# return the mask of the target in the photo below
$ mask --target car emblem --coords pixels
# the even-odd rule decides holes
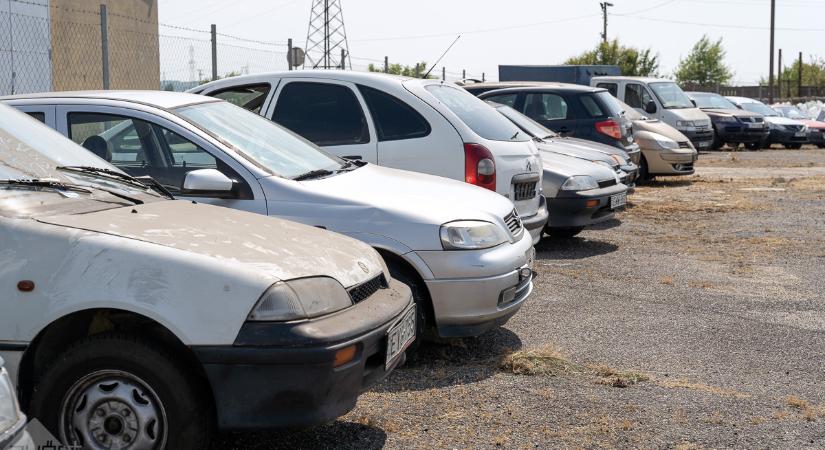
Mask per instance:
[[[532,170],[532,166],[530,161],[527,161],[526,166],[526,170],[529,172],[533,171]]]
[[[365,273],[369,273],[369,269],[367,265],[360,261],[358,261],[358,265]]]

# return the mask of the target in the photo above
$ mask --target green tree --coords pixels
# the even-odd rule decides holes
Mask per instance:
[[[615,65],[620,67],[622,75],[629,76],[658,76],[659,63],[658,59],[658,55],[654,54],[651,49],[639,49],[632,47],[626,47],[620,44],[618,40],[614,39],[613,41],[600,43],[595,49],[587,51],[578,56],[572,57],[565,61],[565,64],[574,65]]]
[[[809,62],[803,62],[802,67],[802,86],[825,87],[825,59],[819,59],[811,57]],[[782,93],[791,96],[798,96],[798,82],[799,66],[798,61],[782,69]],[[763,80],[763,84],[767,85],[767,80]],[[806,95],[804,88],[801,95]]]
[[[407,66],[400,64],[390,64],[388,68],[388,74],[397,75],[416,78],[416,69],[415,65]],[[419,77],[423,77],[427,70],[427,62],[419,62]],[[368,67],[369,72],[384,72],[383,66],[377,66],[371,63]],[[436,78],[434,75],[430,74],[429,78]]]
[[[678,83],[704,87],[723,85],[729,82],[734,75],[725,62],[726,52],[722,45],[722,38],[712,42],[705,34],[693,47],[687,57],[681,60],[676,69],[674,75]]]

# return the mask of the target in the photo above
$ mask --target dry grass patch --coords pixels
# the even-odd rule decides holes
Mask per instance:
[[[669,276],[664,276],[659,278],[659,282],[662,284],[667,285],[672,285],[674,284],[674,280],[673,277]]]
[[[745,398],[751,397],[749,396],[751,395],[737,391],[708,385],[690,381],[686,379],[670,379],[666,380],[660,379],[654,379],[654,382],[659,385],[667,388],[682,389],[686,389],[704,392],[724,397]]]
[[[605,365],[598,365],[589,367],[596,375],[598,378],[597,383],[607,385],[614,387],[623,388],[628,387],[639,382],[648,381],[650,380],[650,376],[643,373],[632,371],[625,371],[617,370]]]
[[[500,365],[501,369],[516,375],[551,375],[553,376],[568,373],[579,372],[581,368],[577,365],[565,359],[557,350],[554,346],[548,344],[537,349],[522,350],[507,354]]]
[[[814,406],[809,402],[795,395],[790,395],[785,398],[785,404],[797,412],[807,421],[812,422],[816,421],[818,417],[825,417],[825,407],[821,406]]]

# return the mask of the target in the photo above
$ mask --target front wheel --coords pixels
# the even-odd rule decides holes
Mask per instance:
[[[756,142],[757,143],[749,143],[745,144],[745,148],[748,150],[752,151],[759,150],[761,146],[760,143]]]
[[[556,239],[569,239],[574,237],[581,233],[584,229],[584,227],[554,227],[552,228],[548,227],[544,230],[551,238]]]
[[[211,436],[211,407],[201,383],[180,362],[181,358],[174,358],[154,343],[126,335],[104,333],[85,338],[69,348],[40,375],[32,394],[31,413],[68,445],[92,449],[125,448],[139,450],[205,448]]]
[[[645,157],[643,155],[640,160],[639,169],[639,183],[643,183],[651,181],[651,176],[650,176],[648,164]]]

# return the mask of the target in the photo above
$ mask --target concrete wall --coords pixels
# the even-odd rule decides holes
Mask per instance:
[[[52,83],[49,56],[50,43],[49,36],[49,7],[40,5],[0,0],[0,95],[46,91],[51,90]]]
[[[110,78],[110,89],[160,89],[158,36],[158,19],[157,0],[51,0],[51,31],[53,89],[60,90],[103,89],[103,79],[99,9],[101,4],[107,4],[108,14]]]

